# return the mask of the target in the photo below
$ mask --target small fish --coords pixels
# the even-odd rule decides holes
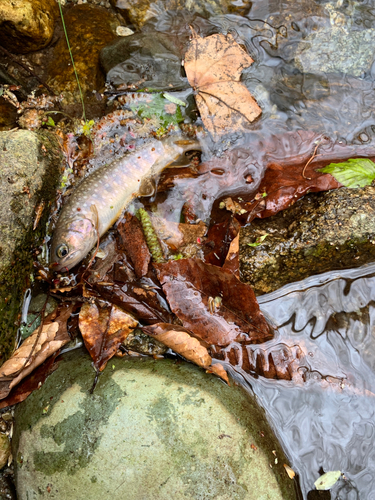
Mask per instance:
[[[76,188],[64,206],[57,222],[52,241],[51,250],[52,269],[57,271],[70,269],[80,262],[90,251],[101,237],[114,223],[131,200],[138,195],[141,183],[160,172],[188,150],[199,149],[198,141],[186,140],[180,135],[175,135],[162,140],[153,140],[120,159],[99,168],[85,178]]]

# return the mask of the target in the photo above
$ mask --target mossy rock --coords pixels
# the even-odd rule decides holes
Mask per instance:
[[[1,235],[0,252],[0,363],[6,360],[13,350],[15,334],[19,323],[19,317],[22,298],[25,290],[29,284],[29,277],[33,270],[32,259],[32,249],[40,244],[45,234],[45,228],[49,212],[50,203],[54,198],[60,173],[62,158],[58,141],[55,135],[46,131],[36,133],[23,130],[0,132],[0,231]],[[42,200],[45,204],[44,212],[35,232],[33,228],[36,207]]]
[[[229,387],[216,377],[191,364],[169,360],[137,359],[112,359],[101,376],[93,394],[89,392],[95,375],[86,352],[69,353],[39,391],[34,392],[16,408],[13,453],[15,460],[17,493],[20,500],[46,495],[57,500],[80,500],[105,498],[135,500],[187,500],[284,500],[295,499],[294,482],[287,476],[283,464],[288,462],[254,397],[233,384]]]
[[[257,295],[271,292],[289,283],[301,280],[310,276],[328,271],[355,268],[375,260],[375,187],[368,186],[360,189],[342,188],[323,193],[313,193],[306,196],[291,207],[270,218],[254,220],[250,226],[240,229],[240,264],[241,280],[251,285]],[[257,246],[253,247],[247,244],[256,242],[257,238],[267,234],[266,238]]]

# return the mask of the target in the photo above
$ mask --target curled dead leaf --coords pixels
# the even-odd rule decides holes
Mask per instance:
[[[11,358],[2,365],[0,369],[0,399],[4,398],[9,394],[10,390],[54,353],[71,340],[67,330],[66,324],[74,307],[70,305],[59,310],[58,315],[55,311],[50,317],[55,314],[55,321],[51,322],[47,316],[45,323],[40,331],[39,327],[28,337],[14,353]]]
[[[290,479],[293,479],[295,477],[295,473],[293,469],[286,464],[284,464],[284,467]]]
[[[191,332],[182,327],[176,325],[165,323],[160,323],[155,325],[144,327],[143,331],[147,334],[155,338],[188,360],[193,362],[199,366],[205,368],[211,365],[212,360],[206,348],[202,346],[198,340],[191,336]]]
[[[226,371],[223,366],[219,363],[215,363],[215,364],[208,367],[206,371],[208,372],[206,373],[212,373],[223,379],[228,385],[230,385],[228,376]]]

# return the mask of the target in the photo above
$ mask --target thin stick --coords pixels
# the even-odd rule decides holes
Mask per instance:
[[[319,146],[321,141],[319,141],[316,145],[314,149],[313,155],[311,157],[305,165],[302,172],[302,177],[305,179],[310,180],[313,178],[307,177],[305,175],[305,171],[308,166],[313,160],[317,155],[316,156],[316,152]]]
[[[39,83],[45,87],[51,94],[55,96],[57,95],[50,86],[38,77],[32,70],[22,63],[15,58],[8,50],[1,46],[0,45],[0,50],[14,62],[20,66],[36,79],[37,79]]]

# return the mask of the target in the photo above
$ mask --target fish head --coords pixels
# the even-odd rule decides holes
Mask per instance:
[[[96,243],[98,237],[94,222],[88,218],[82,217],[69,220],[60,220],[57,226],[53,236],[51,248],[51,266],[53,271],[69,270],[77,264],[86,256]]]

